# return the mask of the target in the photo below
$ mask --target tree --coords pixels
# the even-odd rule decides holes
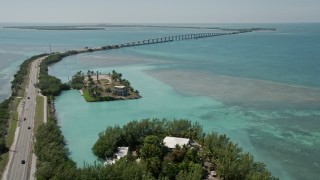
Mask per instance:
[[[99,83],[99,73],[100,72],[96,71],[96,78]]]
[[[161,159],[163,155],[162,150],[162,142],[160,138],[154,135],[150,135],[145,138],[144,141],[143,145],[140,150],[140,154],[141,158],[145,159],[145,160],[149,158],[156,157],[160,159]]]
[[[161,160],[157,157],[153,157],[149,158],[145,160],[146,164],[146,168],[150,171],[148,172],[151,172],[153,176],[157,178],[159,175],[161,171]]]
[[[71,87],[75,89],[82,89],[84,86],[84,76],[80,70],[79,72],[77,72],[74,76],[73,75],[71,80],[70,83]]]
[[[2,154],[8,151],[8,148],[7,148],[5,139],[2,137],[0,139],[0,154]]]
[[[178,180],[198,180],[203,179],[204,171],[201,165],[199,164],[193,164],[191,168],[189,169],[191,170],[185,171],[187,170],[182,170],[177,174],[175,179]]]
[[[60,94],[62,85],[61,80],[53,76],[47,75],[45,75],[41,74],[39,78],[39,83],[36,85],[41,89],[41,93],[44,95],[49,96],[51,95],[55,96],[59,94]]]
[[[122,139],[122,129],[118,126],[114,126],[116,127],[108,127],[104,132],[99,134],[99,138],[94,145],[92,149],[94,154],[99,157],[99,158],[104,159],[108,157],[112,157],[115,152],[117,151],[117,147],[123,142]]]
[[[149,171],[156,177],[160,174],[161,162],[164,154],[163,149],[163,144],[160,138],[154,135],[150,135],[145,138],[144,141],[143,145],[140,150],[140,156],[146,163],[146,165]]]
[[[54,170],[53,172],[54,166],[49,162],[38,162],[36,166],[37,167],[36,174],[35,174],[37,179],[51,179],[54,175]]]
[[[182,137],[186,138],[190,138],[194,140],[198,140],[198,141],[202,139],[204,135],[203,132],[202,126],[198,123],[196,123],[192,124],[190,120],[180,119],[182,120],[174,120],[168,124],[167,133],[171,135],[172,136]]]
[[[58,125],[55,122],[57,121],[54,119],[49,119],[47,123],[39,126],[36,136],[37,141],[34,148],[35,152],[38,158],[37,164],[36,179],[62,179],[53,177],[69,177],[75,174],[76,168],[75,163],[69,159],[68,155],[69,155],[68,151],[65,147],[65,143],[64,138],[60,129]],[[69,179],[67,178],[61,178],[64,179]]]
[[[116,82],[119,81],[121,82],[122,78],[121,80],[122,77],[122,74],[120,73],[118,73],[114,70],[112,70],[112,72],[111,76],[112,80]]]
[[[63,163],[59,164],[56,168],[55,176],[51,179],[77,179],[78,173],[75,162],[72,161],[72,160],[68,160]]]
[[[137,151],[137,155],[141,157],[140,163],[135,162],[136,157],[129,154],[112,165],[103,166],[98,164],[90,165],[85,165],[82,169],[77,169],[74,162],[68,156],[68,152],[60,129],[57,125],[55,119],[50,119],[47,123],[39,127],[36,136],[35,152],[38,157],[37,170],[36,175],[37,179],[112,179],[116,178],[121,179],[185,179],[189,180],[204,179],[204,171],[202,164],[206,161],[215,162],[214,166],[216,169],[221,179],[254,179],[271,180],[275,179],[265,167],[265,164],[258,162],[254,162],[253,156],[248,153],[242,153],[241,148],[231,142],[228,137],[214,133],[205,135],[201,154],[197,148],[181,147],[177,146],[175,150],[170,151],[163,145],[162,140],[168,131],[174,123],[166,120],[152,119],[131,122],[121,128],[119,126],[109,127],[104,131],[99,134],[99,138],[92,149],[95,155],[103,159],[110,157],[117,151],[117,147],[130,145]],[[185,120],[181,120],[182,124],[185,124]],[[189,125],[177,127],[191,127]],[[184,132],[186,128],[181,128]],[[181,123],[176,122],[176,125]]]
[[[109,87],[105,89],[106,94],[107,93],[111,93],[112,91]]]

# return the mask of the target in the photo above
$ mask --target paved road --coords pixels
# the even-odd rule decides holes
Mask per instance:
[[[15,180],[25,180],[29,178],[30,169],[32,162],[33,134],[33,130],[35,113],[36,101],[36,97],[38,93],[38,89],[33,85],[37,82],[37,78],[39,67],[39,63],[45,58],[43,57],[36,60],[32,63],[30,72],[29,77],[29,82],[26,90],[24,99],[22,99],[20,107],[19,119],[18,126],[17,130],[19,131],[16,140],[15,145],[12,146],[10,150],[13,152],[7,168],[8,168],[7,175],[4,179]],[[23,160],[25,162],[23,165]]]

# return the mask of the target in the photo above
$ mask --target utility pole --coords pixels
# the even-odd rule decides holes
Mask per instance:
[[[50,54],[51,54],[51,45],[49,41]]]

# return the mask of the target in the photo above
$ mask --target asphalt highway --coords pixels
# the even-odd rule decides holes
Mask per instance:
[[[29,81],[26,89],[24,98],[22,99],[18,109],[19,115],[19,119],[16,135],[17,135],[16,140],[14,144],[9,151],[12,151],[12,155],[8,165],[8,170],[7,176],[3,179],[16,180],[25,180],[29,178],[32,161],[33,136],[33,130],[35,114],[36,100],[37,95],[39,90],[35,86],[38,78],[39,64],[45,57],[42,57],[32,62],[30,69],[29,77]]]

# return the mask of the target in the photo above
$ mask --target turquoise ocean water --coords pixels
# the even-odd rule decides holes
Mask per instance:
[[[86,162],[91,163],[96,160],[90,149],[98,137],[98,133],[110,125],[123,125],[131,120],[151,117],[166,118],[187,118],[201,123],[206,131],[215,131],[226,134],[243,149],[252,153],[257,160],[263,161],[274,174],[282,179],[317,179],[320,175],[320,28],[320,24],[275,24],[269,25],[239,24],[237,25],[218,25],[225,27],[273,27],[279,29],[274,32],[260,32],[238,35],[176,42],[76,55],[68,58],[50,68],[50,73],[66,81],[79,70],[86,71],[90,69],[108,72],[114,69],[119,72],[139,90],[143,98],[138,100],[110,102],[86,103],[77,91],[64,92],[56,101],[58,119],[73,159],[81,166]],[[182,33],[199,32],[199,30],[158,28],[110,28],[105,31],[45,31],[0,29],[0,71],[2,84],[7,84],[18,65],[27,56],[48,51],[48,42],[54,51],[61,51],[109,44]],[[2,98],[8,94],[8,89],[5,85],[1,87]]]

